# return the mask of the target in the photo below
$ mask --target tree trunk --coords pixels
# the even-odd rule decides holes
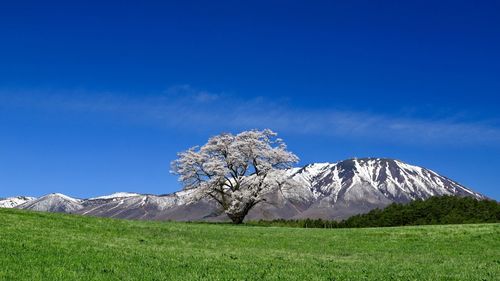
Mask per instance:
[[[239,213],[237,214],[227,214],[230,219],[231,219],[233,224],[239,224],[243,223],[244,217],[245,219],[246,214],[243,214]]]
[[[241,224],[246,216],[253,206],[255,206],[257,202],[255,201],[250,201],[252,202],[247,202],[242,209],[241,209],[236,212],[227,212],[226,210],[226,213],[231,220],[232,220],[233,224]]]

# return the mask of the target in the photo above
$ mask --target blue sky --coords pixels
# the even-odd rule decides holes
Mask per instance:
[[[353,157],[390,157],[432,169],[493,198],[500,199],[498,176],[500,168],[500,5],[498,1],[351,1],[255,1],[245,4],[236,1],[122,2],[13,1],[1,5],[0,14],[0,197],[19,195],[39,196],[51,192],[59,192],[78,197],[89,197],[120,191],[164,194],[180,189],[175,176],[169,174],[169,164],[179,151],[204,142],[209,136],[225,131],[235,132],[252,128],[270,128],[278,132],[304,164],[314,162],[332,162]]]

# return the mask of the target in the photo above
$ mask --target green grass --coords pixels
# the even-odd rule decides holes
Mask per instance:
[[[211,224],[127,221],[4,209],[0,209],[0,280],[270,280],[500,280],[500,224],[488,224],[352,229],[311,229],[276,227],[258,227]]]

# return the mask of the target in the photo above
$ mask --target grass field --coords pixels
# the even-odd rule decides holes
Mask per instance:
[[[240,226],[227,225],[162,222],[146,222],[105,219],[4,209],[0,209],[0,280],[340,280],[500,280],[500,224],[464,225],[355,229],[314,229]]]

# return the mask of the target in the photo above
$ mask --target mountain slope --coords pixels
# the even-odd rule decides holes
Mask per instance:
[[[197,200],[193,195],[193,191],[181,191],[167,195],[139,195],[116,198],[109,198],[109,196],[104,196],[105,199],[89,199],[82,203],[82,208],[77,212],[84,215],[133,219],[162,220],[177,220],[181,221],[196,220],[201,220],[210,216],[218,208],[214,203],[203,200]]]
[[[484,199],[485,197],[455,182],[428,169],[407,164],[397,160],[376,158],[348,159],[337,163],[320,163],[307,165],[300,169],[294,169],[290,171],[290,176],[297,184],[284,191],[286,199],[308,206],[306,210],[292,218],[313,218],[336,219],[345,218],[354,214],[362,213],[378,207],[383,207],[392,203],[405,203],[417,199],[424,199],[434,196],[446,195],[469,196],[479,199]]]
[[[125,198],[138,196],[142,195],[137,193],[123,192],[118,192],[109,195],[101,196],[93,198],[88,199],[91,200],[101,200],[114,199]]]
[[[37,199],[33,197],[22,196],[18,196],[16,197],[11,197],[3,199],[0,199],[0,208],[13,208],[20,205],[25,203]]]
[[[38,211],[54,212],[73,213],[83,208],[82,204],[84,200],[77,199],[58,193],[52,193],[54,194],[49,194],[32,201],[30,201],[16,207],[16,208],[23,209]]]
[[[450,179],[424,168],[407,164],[397,160],[376,158],[364,158],[362,159],[350,159],[335,163],[318,163],[307,165],[301,168],[294,168],[287,171],[291,181],[283,188],[267,195],[267,201],[254,207],[247,216],[248,220],[265,219],[299,219],[303,218],[342,219],[355,215],[368,212],[373,209],[384,207],[392,203],[405,203],[418,199],[426,199],[430,197],[443,195],[468,196],[478,199],[486,198]],[[59,194],[52,194],[18,206],[16,208],[45,211],[78,213],[86,215],[135,219],[166,220],[226,220],[227,218],[215,202],[207,199],[198,199],[192,189],[167,195],[147,195],[132,193],[120,193],[83,200],[75,199]]]
[[[392,201],[403,202],[416,199],[422,199],[438,195],[449,195],[472,196],[479,199],[483,196],[447,178],[427,169],[407,164],[397,160],[373,158],[365,158],[363,159],[351,159],[332,164],[330,163],[310,164],[300,169],[291,171],[291,178],[309,188],[312,198],[317,199],[327,197],[334,202],[343,199],[364,199],[357,196],[372,189],[376,191]]]

